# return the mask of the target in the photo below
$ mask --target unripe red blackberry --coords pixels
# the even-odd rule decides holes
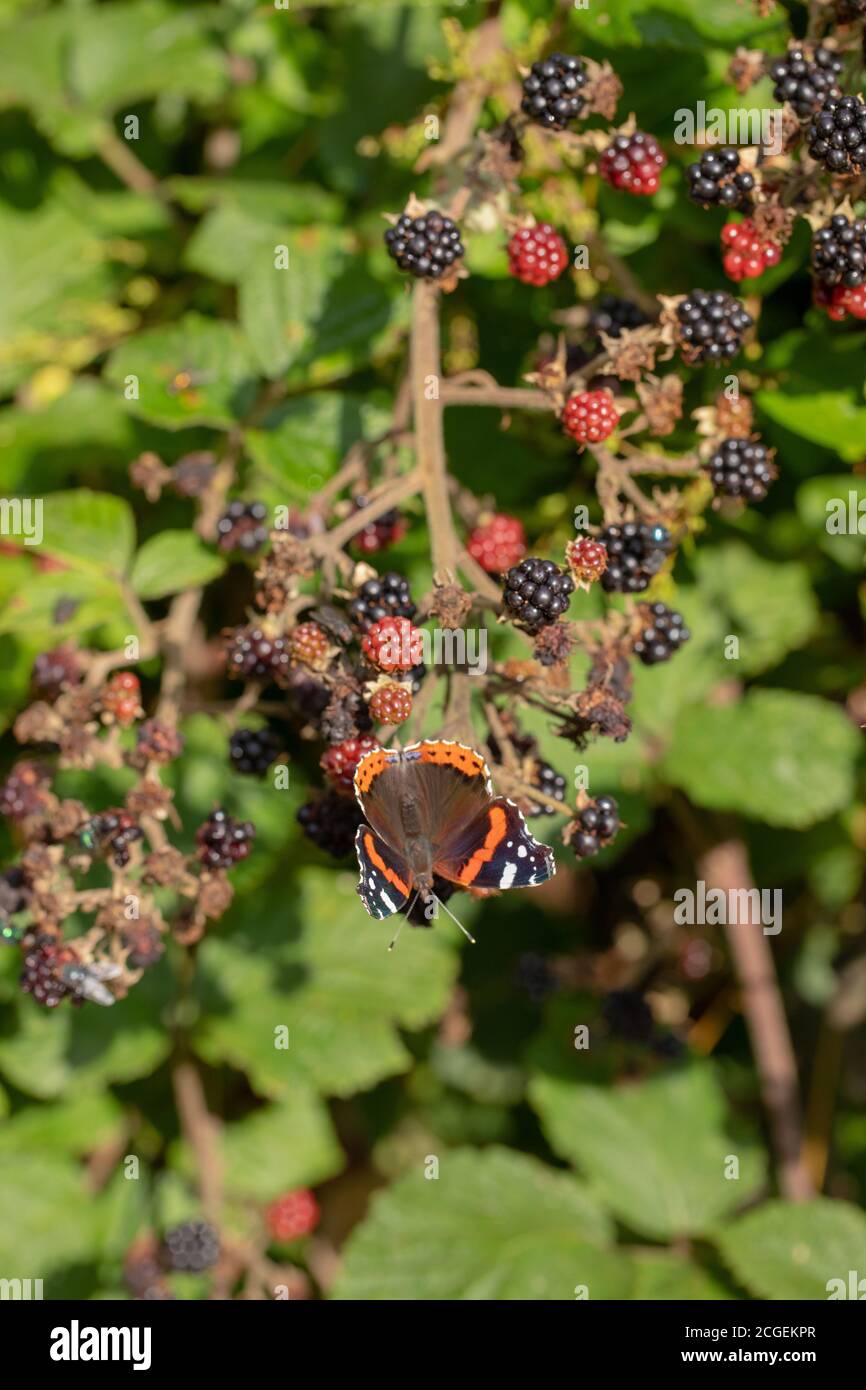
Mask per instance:
[[[55,699],[66,689],[79,683],[83,675],[79,653],[72,647],[65,644],[39,654],[34,661],[31,680],[34,692],[42,698],[51,701]]]
[[[467,542],[467,551],[487,573],[500,574],[519,562],[526,554],[526,538],[522,521],[518,518],[503,514],[495,514],[489,520],[478,526],[471,532]]]
[[[721,242],[726,249],[723,258],[724,271],[735,281],[761,276],[767,268],[777,264],[781,258],[781,248],[774,241],[761,237],[750,219],[745,219],[739,223],[729,223],[722,229]]]
[[[363,815],[353,795],[328,790],[320,796],[302,806],[297,813],[297,819],[305,835],[318,847],[333,857],[339,859],[346,857],[353,852],[357,828],[363,822]]]
[[[714,364],[728,360],[741,350],[745,333],[753,326],[753,320],[737,299],[723,291],[706,292],[698,289],[684,298],[677,307],[677,338],[685,361],[690,364],[705,363]]]
[[[825,310],[828,316],[835,321],[842,321],[849,313],[859,319],[866,319],[866,284],[850,289],[843,286],[837,286],[831,289],[816,281],[816,304]]]
[[[603,543],[582,535],[566,544],[566,557],[571,574],[579,587],[587,588],[604,574],[608,563],[608,555],[606,547]]]
[[[607,592],[635,593],[645,590],[653,577],[661,568],[670,549],[670,533],[660,524],[651,525],[644,523],[629,522],[607,526],[600,534],[599,541],[606,547],[608,558],[607,567],[601,578],[602,587]]]
[[[750,210],[755,182],[754,174],[740,166],[740,155],[735,149],[709,149],[703,153],[699,161],[689,166],[685,172],[689,181],[689,199],[704,206],[717,205],[730,209]]]
[[[589,329],[596,338],[603,333],[612,338],[618,338],[624,330],[631,330],[647,324],[649,319],[639,306],[626,299],[610,294],[602,294],[589,316]]]
[[[530,72],[523,82],[521,108],[533,122],[553,130],[564,130],[573,121],[579,118],[585,105],[580,89],[587,80],[586,70],[580,58],[556,52],[547,59],[533,63]]]
[[[320,758],[320,765],[335,790],[350,793],[354,788],[354,776],[358,763],[366,753],[379,746],[378,740],[370,735],[364,735],[346,740],[329,748]]]
[[[127,670],[114,673],[103,688],[99,698],[102,712],[124,728],[130,725],[143,713],[140,704],[140,682],[135,673]]]
[[[564,431],[581,444],[604,442],[616,428],[619,420],[612,393],[606,389],[584,391],[573,395],[566,401],[562,416],[562,424]]]
[[[290,655],[289,644],[284,637],[270,634],[258,626],[236,628],[230,635],[227,663],[229,675],[241,679],[261,681],[272,681],[279,685],[285,685],[289,677],[290,665]]]
[[[388,673],[396,670],[409,671],[421,662],[423,654],[423,633],[406,618],[385,618],[371,625],[362,641],[362,650],[368,661],[378,669]]]
[[[376,553],[400,540],[405,535],[407,528],[406,518],[396,508],[392,508],[374,521],[367,523],[351,540],[351,544],[366,555]],[[354,501],[355,508],[360,512],[367,504],[367,499],[362,496],[355,496]]]
[[[162,1260],[169,1270],[196,1273],[201,1273],[215,1265],[220,1255],[220,1245],[218,1233],[210,1223],[203,1221],[190,1221],[179,1224],[166,1232],[161,1251]]]
[[[410,686],[393,683],[381,687],[374,691],[369,704],[372,719],[378,723],[389,725],[397,725],[408,719],[412,711],[412,692]]]
[[[612,842],[620,827],[620,823],[617,803],[613,797],[604,795],[591,801],[578,814],[566,829],[565,836],[577,859],[582,859],[593,855]]]
[[[563,239],[550,224],[546,222],[521,228],[512,235],[507,247],[510,274],[525,284],[541,287],[557,279],[567,267],[569,262],[567,247]]]
[[[301,1238],[312,1232],[319,1223],[320,1210],[314,1194],[308,1189],[299,1189],[284,1194],[267,1207],[265,1217],[269,1232],[274,1239],[281,1242],[290,1242]]]
[[[786,54],[772,63],[769,69],[769,74],[775,83],[773,93],[776,100],[782,102],[787,101],[801,118],[810,115],[826,96],[838,93],[837,80],[843,69],[843,62],[836,53],[819,45],[814,49],[814,59],[810,60],[802,46],[796,45],[788,50]]]
[[[661,172],[667,163],[667,159],[655,137],[640,131],[635,131],[632,135],[618,134],[601,156],[599,170],[601,177],[615,188],[635,195],[646,196],[654,194],[658,191]]]
[[[314,670],[323,669],[329,658],[331,645],[327,634],[316,622],[309,621],[297,625],[290,634],[290,647],[292,659]]]
[[[644,665],[649,666],[665,661],[687,641],[691,635],[680,613],[673,611],[664,604],[659,602],[649,605],[642,605],[640,610],[644,625],[633,645],[633,651]]]
[[[167,763],[181,755],[185,741],[183,735],[173,727],[155,719],[148,719],[143,722],[137,732],[137,750],[148,760],[160,763]]]
[[[264,503],[260,502],[247,503],[239,499],[234,499],[217,523],[217,544],[219,549],[225,552],[238,550],[251,554],[261,549],[268,539],[269,532],[267,523],[268,511]]]
[[[32,994],[35,1001],[45,1008],[54,1009],[72,992],[62,980],[62,971],[65,964],[75,962],[74,952],[59,943],[50,939],[36,941],[24,951],[20,987],[23,992]]]
[[[830,95],[824,101],[820,110],[811,121],[808,134],[810,156],[824,164],[830,173],[850,176],[861,172],[866,166],[866,104],[860,95]]]
[[[850,218],[842,214],[836,214],[813,233],[811,259],[812,269],[822,284],[831,287],[840,286],[844,289],[857,288],[866,282],[866,218]]]
[[[227,869],[248,856],[256,833],[252,822],[238,822],[221,808],[216,808],[196,832],[196,842],[198,846],[198,856],[203,866],[209,869]]]
[[[574,587],[574,581],[552,561],[530,557],[508,570],[504,580],[503,603],[509,617],[519,621],[530,633],[537,633],[545,626],[556,621],[567,610]]]
[[[778,475],[778,471],[766,446],[757,439],[727,438],[717,448],[704,467],[710,478],[716,494],[751,501],[760,501],[765,497],[769,488]]]
[[[240,728],[234,731],[230,737],[229,752],[232,765],[237,772],[253,776],[263,777],[282,749],[282,741],[274,731],[267,727],[259,730]]]
[[[413,618],[418,610],[412,599],[409,584],[405,577],[395,572],[388,572],[381,576],[368,580],[362,584],[348,606],[349,617],[361,631],[367,631],[372,624],[386,617],[396,617]]]
[[[22,820],[43,810],[45,799],[44,795],[49,779],[48,771],[32,761],[22,761],[14,765],[0,792],[0,814],[12,820]]]
[[[400,217],[395,226],[385,231],[384,238],[389,253],[401,269],[407,271],[417,278],[439,279],[465,254],[458,227],[452,219],[436,211],[433,211],[412,219],[406,213]]]

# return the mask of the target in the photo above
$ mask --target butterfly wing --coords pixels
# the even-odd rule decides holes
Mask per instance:
[[[360,873],[357,891],[366,910],[373,919],[382,920],[399,911],[408,900],[412,889],[412,873],[403,856],[398,853],[367,825],[363,824],[358,827],[355,843]]]
[[[453,835],[439,847],[434,867],[436,873],[464,888],[506,888],[536,886],[554,875],[555,869],[553,849],[533,838],[518,807],[505,797],[492,798],[475,817],[454,828]]]

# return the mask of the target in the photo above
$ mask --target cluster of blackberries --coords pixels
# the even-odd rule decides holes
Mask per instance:
[[[574,587],[574,580],[553,562],[529,557],[506,572],[503,602],[510,616],[521,621],[528,631],[535,633],[556,620],[567,610]]]
[[[569,843],[577,859],[581,859],[595,855],[602,848],[606,847],[615,837],[620,827],[620,823],[617,803],[613,797],[604,794],[590,802],[575,818]]]
[[[302,806],[297,813],[297,819],[305,835],[319,848],[333,857],[339,859],[346,857],[352,852],[358,827],[363,821],[363,816],[354,797],[329,790],[320,796]]]
[[[594,336],[599,337],[603,333],[613,338],[618,338],[624,330],[630,330],[644,325],[649,322],[648,318],[638,306],[630,301],[611,294],[604,294],[599,299],[590,316],[589,327]]]
[[[670,532],[660,524],[629,522],[621,525],[613,524],[603,529],[598,539],[605,546],[608,558],[607,567],[601,577],[601,584],[606,592],[641,593],[661,568],[670,549]]]
[[[358,628],[365,632],[375,623],[387,617],[412,619],[418,610],[412,599],[409,583],[403,576],[395,572],[388,572],[378,578],[371,579],[362,584],[348,606],[349,615]]]
[[[693,202],[703,205],[715,204],[730,210],[748,210],[751,206],[751,195],[756,184],[753,173],[740,168],[740,157],[737,151],[732,149],[711,149],[704,152],[699,161],[687,167],[686,173],[690,186],[688,195]]]
[[[434,211],[412,219],[406,214],[401,215],[394,227],[387,230],[384,237],[388,251],[400,268],[419,278],[434,279],[442,277],[456,261],[463,257],[464,251],[458,227],[452,219],[438,212]]]
[[[737,299],[723,291],[706,292],[698,288],[677,305],[678,338],[684,358],[690,363],[717,363],[730,359],[741,349],[745,333],[753,326],[753,320]]]
[[[255,834],[255,826],[250,822],[238,822],[221,808],[216,808],[196,832],[199,858],[204,867],[212,870],[227,869],[248,856]]]
[[[200,1273],[212,1267],[217,1262],[220,1252],[219,1236],[214,1227],[205,1221],[190,1221],[179,1224],[167,1231],[164,1238],[161,1253],[164,1264],[172,1271]]]
[[[110,809],[91,818],[79,833],[82,841],[86,847],[98,847],[101,851],[111,855],[114,863],[117,867],[125,867],[130,861],[130,845],[143,837],[143,832],[129,813],[121,809]]]
[[[706,468],[716,493],[734,498],[744,498],[749,501],[760,501],[765,497],[770,486],[777,476],[777,469],[766,446],[761,441],[737,438],[726,438],[719,446],[707,462]]]
[[[552,130],[563,130],[581,115],[585,103],[579,91],[587,79],[586,69],[580,58],[556,52],[546,59],[533,63],[530,72],[523,82],[522,111],[534,122]]]
[[[32,994],[35,1001],[46,1008],[56,1008],[71,992],[61,978],[62,965],[73,958],[70,952],[51,940],[34,942],[24,953],[20,986],[23,992]]]
[[[633,651],[644,665],[649,666],[668,660],[690,637],[690,631],[685,625],[681,614],[670,609],[663,603],[658,602],[642,607],[641,613],[645,621],[633,645]]]
[[[829,286],[840,286],[851,289],[860,286],[866,279],[866,218],[851,219],[840,213],[833,216],[813,233],[811,263],[815,274],[822,283]]]
[[[258,626],[237,628],[232,634],[228,654],[228,671],[233,677],[266,682],[284,683],[290,667],[290,645],[283,636],[269,634]]]
[[[226,552],[238,550],[251,554],[261,549],[268,539],[267,508],[264,503],[258,502],[247,503],[239,499],[234,499],[217,523],[217,544],[219,549]]]
[[[239,728],[231,734],[229,750],[232,766],[239,772],[254,776],[263,776],[274,761],[281,749],[282,745],[279,736],[269,728],[254,730],[247,728]]]
[[[866,165],[866,104],[860,96],[845,95],[827,97],[809,125],[809,154],[833,173],[849,175],[860,172]]]
[[[790,103],[800,118],[808,116],[825,97],[838,92],[836,81],[843,68],[842,59],[834,52],[819,45],[814,51],[814,59],[810,61],[804,49],[798,45],[770,65],[769,73],[775,83],[773,94],[777,101]]]

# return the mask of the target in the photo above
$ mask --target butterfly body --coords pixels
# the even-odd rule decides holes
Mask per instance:
[[[402,749],[373,749],[360,760],[355,775],[355,793],[367,823],[359,827],[355,841],[360,871],[358,892],[368,913],[379,920],[401,910],[414,893],[425,903],[434,902],[434,875],[466,888],[499,888],[537,885],[555,872],[552,850],[532,837],[516,804],[494,796],[487,765],[479,754],[465,745],[444,740],[427,740]]]

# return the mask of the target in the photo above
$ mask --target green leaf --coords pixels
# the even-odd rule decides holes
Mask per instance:
[[[206,14],[150,0],[131,0],[114,4],[107,10],[85,12],[77,17],[69,76],[77,94],[89,108],[110,112],[118,108],[125,111],[132,102],[154,97],[165,92],[206,101],[216,100],[228,84],[228,71],[224,56],[205,34]]]
[[[98,1222],[98,1212],[91,1193],[87,1191],[82,1170],[75,1164],[56,1157],[30,1152],[25,1163],[18,1153],[0,1153],[0,1269],[7,1278],[41,1278],[69,1264],[87,1261],[91,1255]]]
[[[193,531],[168,530],[159,533],[144,543],[136,555],[133,564],[130,579],[134,591],[141,599],[158,599],[185,589],[204,585],[222,573],[227,565],[225,559],[207,548]]]
[[[806,567],[798,563],[770,562],[759,557],[745,545],[735,542],[696,553],[695,564],[702,591],[711,606],[726,619],[726,634],[739,637],[739,657],[736,662],[724,661],[724,667],[730,672],[755,674],[776,665],[788,652],[803,646],[817,627],[819,612]]]
[[[189,313],[175,324],[147,329],[114,350],[109,358],[104,377],[123,395],[129,377],[137,378],[138,398],[126,400],[128,410],[165,428],[176,429],[194,424],[228,428],[237,422],[250,409],[255,395],[256,365],[243,336],[233,324]],[[178,390],[172,383],[181,371],[192,375],[190,387]]]
[[[297,1086],[277,1104],[270,1105],[224,1128],[221,1142],[227,1190],[233,1195],[268,1202],[288,1189],[319,1183],[338,1174],[344,1166],[345,1157],[337,1139],[325,1104],[312,1089]]]
[[[863,568],[866,543],[866,480],[853,474],[821,475],[809,478],[798,487],[796,497],[797,512],[804,523],[816,537],[822,551],[845,569],[856,572]]]
[[[606,1247],[611,1228],[574,1177],[551,1169],[525,1155],[490,1146],[484,1150],[458,1150],[438,1155],[438,1178],[428,1180],[422,1171],[403,1178],[373,1200],[370,1214],[353,1233],[344,1249],[345,1261],[332,1296],[343,1300],[571,1300],[577,1286],[587,1285],[590,1300],[628,1297],[633,1274],[627,1259]]]
[[[245,431],[246,448],[255,468],[251,485],[261,490],[261,484],[266,484],[275,503],[295,502],[304,503],[333,475],[352,443],[368,434],[382,417],[358,397],[335,392],[318,392],[291,402],[270,413],[262,427]]]
[[[855,766],[861,746],[861,736],[839,708],[814,696],[781,690],[756,689],[736,703],[720,707],[696,706],[679,713],[672,743],[661,765],[665,775],[697,804],[718,810],[735,811],[771,825],[803,828],[845,807],[854,793]]]
[[[257,1092],[283,1098],[302,1085],[344,1097],[408,1068],[411,1059],[396,1026],[418,1029],[438,1017],[448,998],[456,970],[453,943],[443,930],[413,932],[411,949],[387,954],[388,924],[372,924],[355,896],[355,876],[309,869],[302,877],[300,891],[286,895],[283,870],[278,883],[257,887],[254,910],[241,898],[232,914],[233,931],[207,937],[199,952],[205,1009],[195,1035],[196,1050],[208,1061],[226,1062],[247,1072]],[[289,1048],[278,1047],[279,1029],[288,1029]]]
[[[673,1254],[637,1251],[634,1256],[637,1280],[633,1296],[635,1301],[679,1301],[683,1302],[729,1300],[736,1297],[718,1278],[692,1261]]]
[[[777,1200],[768,1202],[715,1234],[714,1240],[737,1279],[757,1297],[766,1299],[823,1300],[833,1297],[852,1297],[848,1289],[849,1271],[856,1271],[856,1280],[866,1276],[863,1266],[866,1247],[866,1216],[861,1210],[842,1200],[819,1197],[808,1203],[793,1205]],[[831,1280],[843,1280],[844,1290],[830,1284]]]
[[[74,491],[51,493],[44,500],[43,540],[38,549],[69,564],[76,569],[100,575],[122,576],[128,568],[135,542],[135,529],[132,511],[127,501],[106,493],[95,493],[83,488]]]
[[[540,1116],[545,1132],[556,1153],[577,1163],[590,1179],[594,1192],[626,1226],[652,1239],[668,1240],[703,1233],[752,1194],[763,1178],[763,1162],[757,1145],[733,1139],[726,1129],[725,1100],[710,1065],[694,1065],[689,1068],[611,1090],[562,1078],[539,1076],[530,1082],[529,1099]],[[730,1154],[739,1158],[740,1176],[737,1181],[725,1178],[725,1165]]]
[[[46,487],[68,480],[71,468],[98,466],[101,477],[106,470],[119,471],[136,452],[135,425],[121,405],[118,395],[91,377],[77,378],[65,394],[41,409],[35,410],[12,406],[0,410],[0,448],[3,454],[4,487],[13,493],[43,495]]]
[[[49,1152],[54,1156],[63,1153],[82,1155],[92,1152],[117,1132],[122,1115],[121,1109],[111,1095],[85,1092],[64,1103],[49,1105],[29,1105],[17,1111],[13,1118],[0,1127],[0,1153],[36,1151]]]
[[[866,404],[863,397],[862,349],[856,336],[833,336],[803,329],[789,334],[774,343],[766,358],[766,367],[776,375],[772,385],[759,391],[755,399],[761,411],[786,429],[833,450],[847,461],[854,462],[861,458],[866,421]]]
[[[609,47],[623,45],[704,51],[708,42],[714,42],[727,49],[781,29],[782,21],[777,15],[763,20],[737,0],[715,0],[711,7],[696,7],[692,0],[618,0],[615,6],[581,8],[569,18],[584,40],[588,37]]]

